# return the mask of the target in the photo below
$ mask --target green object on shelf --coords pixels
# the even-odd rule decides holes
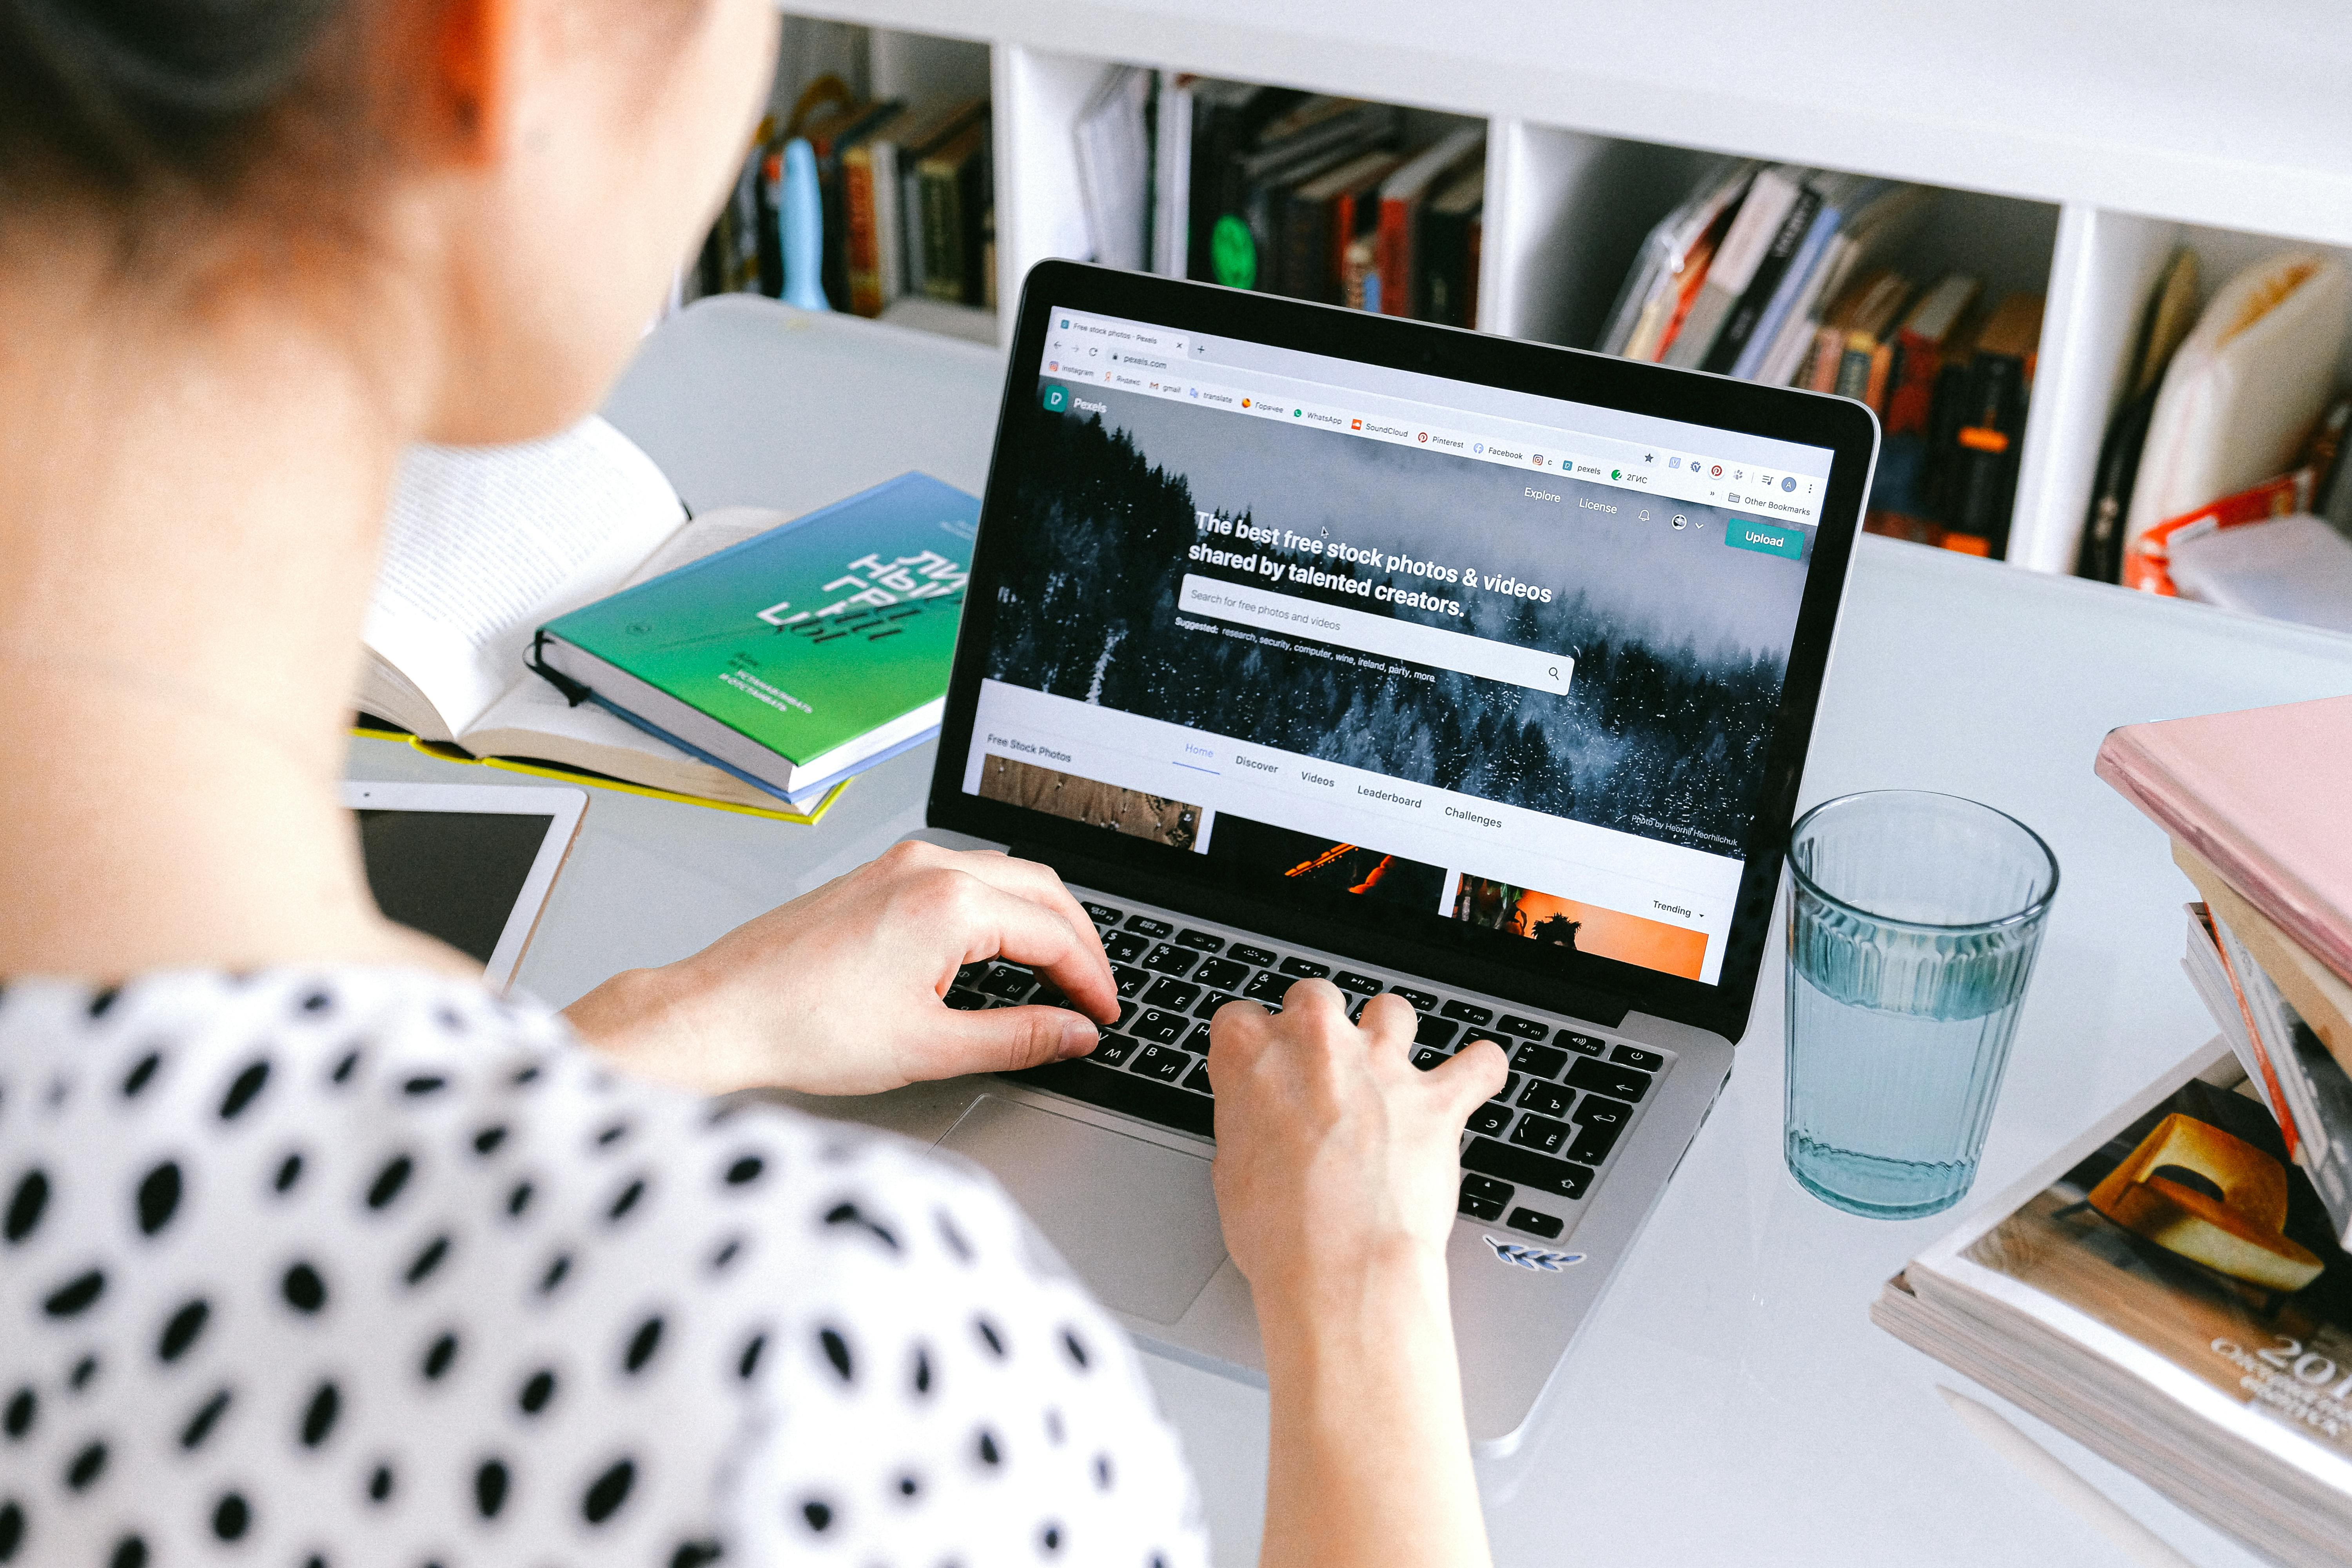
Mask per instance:
[[[1230,287],[1252,289],[1255,284],[1258,271],[1256,247],[1246,223],[1237,216],[1228,214],[1218,217],[1212,233],[1211,259],[1214,282]]]

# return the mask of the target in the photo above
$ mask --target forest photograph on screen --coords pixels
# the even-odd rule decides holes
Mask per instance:
[[[984,673],[999,681],[1719,855],[1742,855],[1764,773],[1805,577],[1804,563],[1725,547],[1721,512],[1678,501],[1692,525],[1674,530],[1651,497],[1543,478],[1486,462],[1091,387],[1054,413],[1028,398],[1010,504],[990,524],[1010,531]],[[1177,601],[1187,573],[1569,656],[1575,663],[1565,695],[1439,669],[1357,659],[1330,647],[1182,615]],[[1344,577],[1369,592],[1317,586]]]

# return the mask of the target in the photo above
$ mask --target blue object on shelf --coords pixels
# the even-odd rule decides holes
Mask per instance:
[[[793,138],[783,149],[782,190],[777,208],[784,275],[782,301],[803,310],[821,311],[831,310],[822,288],[823,216],[817,170],[812,145],[805,138]]]

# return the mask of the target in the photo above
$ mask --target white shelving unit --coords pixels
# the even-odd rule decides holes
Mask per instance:
[[[1344,7],[1263,0],[788,0],[793,16],[867,26],[875,91],[975,89],[981,60],[994,100],[998,271],[1005,300],[1036,260],[1083,253],[1073,122],[1106,68],[1126,63],[1360,96],[1490,123],[1480,328],[1582,346],[1593,337],[1646,228],[1679,199],[1702,158],[1724,152],[1917,181],[1947,192],[1911,248],[1917,271],[1975,271],[1991,293],[2039,289],[2049,298],[2008,559],[2044,573],[2071,571],[2101,436],[2119,399],[2130,339],[2156,270],[2176,244],[2199,252],[2208,293],[2246,262],[2289,245],[2315,245],[2352,260],[2352,38],[2326,0],[2281,0],[2257,10],[2118,0],[1958,0],[1935,8],[1837,0],[1759,8],[1714,0],[1654,0],[1643,5],[1534,5],[1526,0],[1361,0]],[[921,323],[981,337],[1003,324],[934,312]]]

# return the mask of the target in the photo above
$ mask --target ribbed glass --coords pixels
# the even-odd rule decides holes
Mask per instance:
[[[2059,873],[2054,855],[2033,831],[1998,811],[1955,796],[1890,790],[1846,796],[1818,805],[1797,823],[1790,840],[1787,995],[1786,1161],[1800,1184],[1839,1209],[1878,1217],[1913,1217],[1951,1207],[1970,1187]]]

